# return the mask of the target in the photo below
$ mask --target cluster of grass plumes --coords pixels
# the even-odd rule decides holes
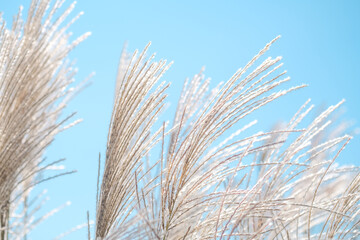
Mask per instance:
[[[148,44],[141,53],[129,54],[125,49],[121,56],[115,90],[115,100],[108,135],[104,169],[101,174],[100,159],[96,202],[95,234],[91,233],[89,224],[88,238],[103,239],[327,239],[357,239],[360,234],[360,170],[355,167],[341,167],[336,164],[336,159],[351,139],[345,132],[342,124],[329,130],[332,119],[331,115],[343,102],[330,107],[321,113],[308,124],[304,121],[313,107],[308,99],[288,123],[276,126],[272,131],[246,134],[257,121],[249,121],[249,115],[263,106],[288,93],[304,87],[305,85],[280,90],[289,79],[282,69],[281,57],[263,59],[266,53],[278,37],[268,44],[243,68],[238,70],[229,80],[210,90],[210,80],[204,77],[203,70],[185,83],[172,122],[159,120],[166,103],[166,93],[169,83],[158,81],[170,66],[164,59],[154,63],[154,54],[147,58]],[[36,224],[48,216],[33,218],[38,207],[31,208],[32,201],[42,197],[29,194],[33,186],[49,178],[38,178],[41,173],[63,160],[47,163],[42,159],[44,151],[58,132],[65,128],[63,124],[68,118],[59,121],[59,116],[75,89],[69,88],[76,70],[65,61],[70,50],[89,34],[84,35],[71,43],[68,28],[78,17],[66,24],[65,20],[73,9],[74,4],[57,17],[57,11],[65,1],[59,0],[52,5],[49,0],[33,0],[28,13],[27,20],[23,22],[20,10],[9,30],[2,19],[0,28],[0,155],[0,240],[11,239],[23,239]],[[50,178],[68,173],[64,172]]]
[[[155,122],[164,102],[164,91],[168,85],[163,81],[154,91],[150,90],[166,68],[165,62],[151,63],[153,56],[144,61],[148,45],[138,58],[136,51],[132,57],[124,51],[120,62],[113,113],[110,126],[104,171],[100,191],[97,198],[96,239],[335,239],[355,239],[359,234],[359,215],[360,181],[359,170],[354,167],[337,167],[335,160],[352,137],[342,134],[342,125],[328,137],[324,137],[331,122],[329,117],[342,103],[332,106],[320,114],[307,126],[300,128],[303,120],[314,106],[308,107],[309,99],[288,123],[269,132],[262,132],[243,138],[239,137],[257,121],[246,123],[239,129],[233,130],[237,123],[262,106],[304,85],[284,90],[275,90],[289,79],[281,69],[280,57],[266,59],[255,66],[276,39],[267,44],[244,68],[239,70],[226,82],[209,91],[209,79],[205,79],[202,71],[186,82],[182,91],[173,122],[165,122],[157,129]],[[150,160],[148,154],[157,143],[161,146],[160,158]]]
[[[0,119],[0,219],[0,239],[14,238],[19,239],[27,234],[41,219],[34,219],[33,215],[37,208],[36,206],[30,211],[34,202],[29,196],[30,191],[35,185],[48,179],[40,177],[40,173],[50,168],[54,169],[55,165],[64,160],[46,163],[42,156],[45,149],[50,144],[57,133],[67,128],[64,124],[72,115],[60,121],[59,116],[76,89],[68,87],[73,81],[73,77],[76,71],[66,59],[69,52],[89,34],[86,34],[74,41],[69,41],[70,35],[67,31],[69,26],[75,21],[77,17],[64,26],[64,21],[74,8],[74,4],[70,5],[60,16],[55,17],[64,1],[56,1],[51,7],[50,0],[33,0],[31,4],[25,22],[22,18],[22,6],[14,19],[11,29],[8,29],[4,20],[0,18]],[[63,172],[49,178],[70,173]],[[19,205],[23,206],[21,212],[17,211]]]

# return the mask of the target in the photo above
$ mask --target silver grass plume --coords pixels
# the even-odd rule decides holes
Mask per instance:
[[[136,192],[136,181],[144,178],[146,174],[142,174],[143,165],[141,161],[156,142],[158,137],[161,133],[161,129],[157,130],[154,134],[150,135],[150,129],[156,120],[164,105],[165,95],[165,91],[169,85],[163,82],[152,92],[150,92],[164,72],[169,68],[170,64],[166,65],[166,61],[151,62],[154,57],[154,54],[146,61],[145,56],[149,44],[139,56],[137,50],[130,59],[125,52],[120,63],[126,63],[125,68],[119,68],[119,74],[117,82],[117,91],[115,101],[108,137],[105,167],[100,193],[97,200],[96,235],[100,239],[105,237],[115,228],[122,225],[131,217],[131,213],[136,206],[134,196]]]
[[[309,124],[304,126],[304,120],[313,107],[307,101],[288,123],[271,131],[244,135],[257,121],[246,122],[251,113],[287,93],[305,87],[303,85],[285,90],[275,90],[289,80],[281,70],[281,57],[260,60],[277,38],[268,44],[243,68],[238,70],[229,80],[209,91],[210,81],[204,77],[203,70],[185,83],[172,124],[165,122],[161,125],[157,120],[164,107],[168,83],[158,81],[171,64],[166,65],[166,61],[153,62],[154,55],[146,57],[148,45],[143,52],[130,55],[124,49],[119,66],[113,112],[109,129],[104,172],[98,186],[95,235],[96,239],[353,239],[359,238],[360,173],[357,167],[339,167],[335,161],[352,137],[343,133],[341,124],[336,130],[328,130],[331,123],[331,115],[343,102],[330,107],[321,113]],[[57,10],[65,1],[58,1],[50,8],[50,0],[33,0],[26,21],[22,21],[20,10],[10,31],[2,19],[0,27],[0,112],[1,116],[0,129],[0,207],[0,239],[22,239],[39,222],[27,220],[32,215],[24,207],[24,225],[9,220],[16,207],[23,202],[27,207],[29,192],[34,185],[47,179],[37,179],[40,173],[61,160],[43,166],[42,156],[45,148],[51,143],[55,134],[62,130],[63,121],[58,122],[58,118],[73,90],[68,88],[75,72],[65,60],[69,51],[88,35],[86,34],[73,42],[69,41],[68,28],[77,17],[66,25],[62,24],[75,5],[70,6],[59,18],[53,19]],[[150,160],[150,152],[158,150],[157,145],[160,149],[160,158]]]
[[[281,70],[280,57],[267,59],[254,66],[277,38],[268,44],[243,68],[239,70],[226,82],[209,91],[209,79],[204,79],[203,70],[192,79],[185,82],[171,129],[167,130],[167,123],[150,133],[164,100],[165,83],[161,83],[157,89],[150,92],[158,77],[152,77],[149,60],[143,60],[148,45],[138,59],[135,52],[132,58],[124,50],[120,62],[115,98],[115,103],[111,122],[104,170],[100,193],[97,198],[96,239],[295,239],[307,239],[356,238],[359,234],[359,169],[354,167],[337,167],[334,161],[352,138],[348,135],[331,134],[328,139],[321,139],[331,122],[328,118],[342,103],[329,107],[304,128],[297,128],[314,106],[307,107],[308,100],[285,126],[269,132],[262,132],[243,138],[239,137],[258,121],[251,121],[220,142],[219,137],[233,130],[239,122],[254,111],[285,94],[303,87],[303,85],[285,90],[273,90],[290,79]],[[151,162],[147,155],[158,141],[161,146],[160,159]],[[165,67],[161,63],[154,63],[158,72],[163,72],[158,66]]]
[[[303,87],[303,85],[285,90],[273,90],[290,79],[281,70],[281,57],[267,59],[255,65],[278,37],[268,44],[243,68],[238,70],[229,80],[209,91],[209,79],[204,79],[203,70],[192,79],[185,82],[171,128],[167,130],[168,123],[164,122],[160,129],[151,129],[163,105],[164,91],[168,85],[163,82],[154,91],[150,90],[166,68],[163,61],[149,65],[152,58],[144,60],[147,47],[137,59],[136,51],[132,57],[124,50],[121,56],[116,88],[115,101],[109,133],[105,165],[100,192],[97,198],[96,239],[331,239],[356,239],[359,234],[359,220],[360,180],[359,169],[355,167],[337,167],[335,160],[351,138],[348,134],[340,135],[342,126],[327,138],[323,138],[331,121],[327,119],[342,103],[329,107],[304,128],[297,128],[314,106],[307,107],[309,99],[287,124],[270,132],[262,132],[243,138],[239,137],[258,121],[252,121],[235,130],[239,122],[254,111],[285,94]],[[158,142],[161,147],[160,158],[151,162],[147,155]],[[231,132],[222,142],[219,137]]]
[[[65,22],[75,5],[71,4],[61,15],[54,17],[65,1],[57,0],[51,7],[50,0],[33,0],[29,8],[26,21],[22,19],[22,7],[20,7],[18,15],[14,19],[11,29],[8,29],[4,20],[0,18],[0,154],[0,239],[15,239],[25,237],[31,227],[28,220],[31,216],[27,215],[27,205],[29,193],[33,186],[40,182],[48,180],[36,177],[40,173],[63,160],[57,161],[44,165],[43,152],[52,141],[56,134],[66,128],[62,124],[72,116],[59,121],[59,117],[75,89],[68,86],[73,82],[73,77],[76,71],[66,59],[69,52],[89,35],[85,34],[74,41],[69,41],[71,35],[68,31],[69,26],[78,18],[81,13],[72,20]],[[23,227],[19,229],[19,223],[14,230],[9,220],[11,212],[15,212],[16,204],[24,203],[23,219],[24,223]]]

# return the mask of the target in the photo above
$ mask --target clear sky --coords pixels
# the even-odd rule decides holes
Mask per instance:
[[[32,239],[51,239],[75,226],[86,222],[86,210],[90,211],[91,220],[95,215],[95,203],[98,153],[104,154],[113,98],[117,65],[121,50],[125,41],[129,43],[128,50],[142,49],[149,40],[153,42],[149,52],[157,52],[157,59],[164,58],[175,62],[163,79],[172,82],[172,88],[168,91],[171,104],[164,116],[172,120],[173,108],[180,94],[179,90],[185,78],[195,75],[202,66],[206,66],[205,75],[212,78],[213,84],[226,80],[239,68],[245,65],[265,44],[278,35],[283,36],[271,49],[269,54],[274,57],[281,55],[292,81],[287,86],[308,83],[309,87],[284,97],[248,118],[247,121],[257,118],[262,129],[267,130],[279,120],[288,120],[309,97],[319,107],[334,104],[344,98],[347,100],[343,108],[343,118],[352,121],[355,128],[360,126],[360,74],[359,69],[360,41],[360,1],[335,1],[331,0],[313,1],[279,1],[258,0],[248,1],[159,1],[79,0],[74,13],[83,11],[86,13],[70,28],[76,37],[87,31],[92,31],[92,36],[79,46],[71,55],[71,59],[76,59],[78,68],[77,83],[93,72],[97,73],[92,79],[92,85],[79,94],[69,105],[65,114],[77,111],[77,117],[84,119],[83,123],[57,136],[55,141],[45,154],[51,160],[67,157],[66,166],[68,170],[77,169],[79,173],[64,177],[39,186],[48,189],[49,200],[44,207],[43,213],[68,201],[73,203],[43,223],[32,233]],[[359,143],[360,135],[355,137],[338,160],[344,164],[359,164],[360,147]],[[5,19],[9,21],[16,12],[19,5],[29,6],[30,0],[0,0],[0,9],[4,14]],[[70,235],[64,239],[86,239],[86,228]],[[69,5],[72,0],[67,0],[65,6]]]

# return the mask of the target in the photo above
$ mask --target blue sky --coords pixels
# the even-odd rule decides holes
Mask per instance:
[[[72,204],[39,226],[32,235],[32,239],[50,239],[86,221],[86,211],[90,210],[90,216],[94,220],[98,153],[105,153],[106,139],[112,106],[117,66],[123,43],[128,40],[128,50],[142,49],[148,41],[153,41],[149,52],[157,52],[157,59],[164,58],[175,62],[163,78],[173,83],[168,93],[171,104],[164,117],[170,119],[184,79],[198,73],[202,66],[206,66],[205,75],[212,78],[213,85],[228,79],[237,69],[245,65],[265,44],[278,35],[283,37],[271,48],[269,56],[283,56],[284,67],[292,79],[288,86],[308,83],[309,87],[293,93],[271,104],[246,120],[250,121],[257,118],[262,129],[267,130],[279,120],[288,120],[309,97],[316,106],[326,106],[337,103],[343,98],[347,100],[343,108],[343,118],[352,121],[355,128],[360,126],[360,74],[359,70],[360,38],[360,1],[334,1],[330,0],[314,1],[259,1],[163,1],[155,1],[78,0],[75,12],[86,12],[70,29],[76,37],[90,30],[93,35],[71,53],[71,59],[76,59],[78,70],[77,83],[93,72],[97,73],[92,79],[92,85],[79,94],[69,105],[65,115],[77,110],[77,117],[84,119],[83,123],[59,135],[45,154],[52,161],[66,156],[67,170],[78,169],[77,174],[54,180],[38,187],[48,189],[49,200],[44,208],[45,212],[70,200]],[[355,137],[338,160],[342,163],[359,165],[360,146],[359,135]],[[20,4],[28,6],[30,0],[14,0],[0,2],[0,11],[4,12],[5,19],[10,21]],[[86,228],[70,235],[66,239],[86,239]],[[72,2],[67,0],[65,6]]]

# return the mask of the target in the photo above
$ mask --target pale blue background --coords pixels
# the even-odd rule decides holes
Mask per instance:
[[[228,79],[237,69],[241,67],[269,41],[281,33],[282,37],[272,48],[270,52],[272,56],[283,55],[285,66],[293,80],[288,86],[309,83],[309,87],[285,97],[251,116],[246,120],[259,119],[259,126],[265,130],[269,129],[277,120],[288,120],[301,104],[310,96],[317,106],[335,104],[343,98],[347,99],[344,108],[344,118],[353,121],[355,127],[360,125],[359,95],[360,85],[359,63],[360,45],[360,1],[267,1],[153,1],[79,0],[75,12],[84,11],[85,15],[71,28],[75,36],[90,30],[94,34],[71,54],[72,59],[76,59],[79,70],[77,77],[78,83],[94,70],[97,74],[92,80],[93,84],[74,99],[68,107],[67,112],[78,111],[78,117],[84,119],[83,123],[57,136],[56,140],[46,154],[50,160],[67,157],[66,165],[68,170],[77,169],[77,174],[54,180],[39,187],[47,187],[50,200],[43,209],[47,211],[69,200],[72,204],[39,226],[32,234],[32,239],[51,239],[77,225],[86,222],[86,211],[90,210],[91,216],[94,220],[97,166],[98,152],[104,153],[108,128],[112,105],[117,64],[123,44],[128,39],[129,50],[142,49],[150,39],[153,43],[149,51],[156,51],[158,57],[176,61],[164,78],[172,83],[169,99],[174,106],[184,79],[197,73],[204,64],[206,68],[206,75],[212,77],[214,85],[220,81]],[[360,144],[357,135],[338,160],[344,163],[359,164]],[[28,6],[29,0],[0,0],[0,10],[5,13],[5,19],[10,20],[20,4]],[[86,228],[70,235],[66,239],[86,239]],[[173,110],[169,110],[164,117],[172,119]]]

